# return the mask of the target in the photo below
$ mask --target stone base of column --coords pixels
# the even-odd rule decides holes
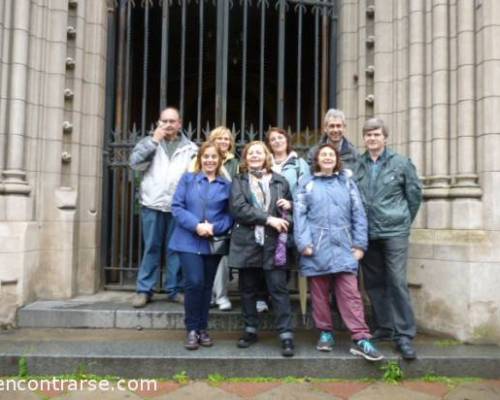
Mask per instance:
[[[21,170],[6,170],[2,172],[4,180],[0,183],[0,194],[30,195],[31,191],[31,187],[26,180],[26,172]]]
[[[454,181],[455,181],[450,190],[450,196],[454,198],[480,198],[482,195],[482,190],[478,183],[478,176],[474,174],[463,174],[455,177]]]
[[[448,198],[449,196],[451,181],[451,177],[447,175],[436,175],[434,176],[429,176],[424,178],[424,198],[429,199],[433,199]]]

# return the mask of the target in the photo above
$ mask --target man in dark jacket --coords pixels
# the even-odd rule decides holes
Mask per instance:
[[[347,140],[344,135],[346,126],[345,119],[345,115],[341,110],[333,109],[329,109],[325,115],[323,122],[323,131],[324,133],[319,143],[310,149],[307,155],[307,163],[311,166],[315,154],[319,146],[325,143],[331,143],[336,147],[340,154],[341,160],[344,168],[352,170],[355,162],[358,156],[358,153],[354,145]]]
[[[371,300],[375,323],[374,339],[383,340],[394,340],[398,350],[404,358],[410,360],[416,358],[416,353],[411,343],[417,331],[407,283],[407,263],[410,228],[420,206],[422,197],[422,186],[411,160],[387,148],[386,143],[388,132],[384,122],[378,118],[371,118],[363,125],[363,137],[367,151],[359,157],[354,170],[354,176],[362,196],[368,219],[369,243],[367,252],[361,262],[365,288]]]

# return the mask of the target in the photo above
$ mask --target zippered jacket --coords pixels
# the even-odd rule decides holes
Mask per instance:
[[[374,182],[371,182],[371,167],[372,163],[368,151],[359,157],[354,170],[354,178],[361,193],[368,219],[369,239],[379,239],[409,235],[411,225],[419,209],[422,199],[422,184],[410,159],[386,148],[381,160],[378,173]]]
[[[166,212],[170,212],[173,197],[178,183],[183,173],[187,171],[192,159],[196,156],[198,150],[197,146],[183,135],[181,135],[180,143],[170,159],[162,145],[157,143],[149,136],[142,139],[137,143],[132,152],[129,159],[129,165],[133,169],[144,173],[141,183],[140,194],[140,203],[144,206],[156,210]]]
[[[299,262],[301,274],[305,276],[317,276],[341,272],[358,273],[358,261],[354,258],[352,248],[367,249],[367,221],[358,188],[345,169],[338,174],[329,176],[315,175],[300,184],[294,203],[294,234],[296,246],[301,256]],[[305,247],[313,247],[313,256],[302,255]]]

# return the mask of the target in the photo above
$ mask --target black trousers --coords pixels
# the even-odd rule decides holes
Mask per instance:
[[[263,271],[269,293],[271,297],[273,311],[275,318],[275,322],[276,328],[282,339],[291,338],[293,329],[292,324],[292,316],[289,292],[287,286],[287,271],[278,269],[266,270],[259,268],[243,268],[239,270],[239,285],[241,296],[242,310],[246,332],[257,333],[259,325],[259,320],[256,305],[257,295],[259,291],[259,276]]]

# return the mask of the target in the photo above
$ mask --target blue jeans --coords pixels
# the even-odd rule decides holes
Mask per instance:
[[[191,253],[179,252],[181,262],[185,281],[185,295],[184,302],[186,331],[190,331],[194,330],[198,331],[207,329],[208,323],[208,318],[212,289],[215,276],[221,255],[202,255]]]
[[[365,289],[371,301],[375,323],[375,333],[391,336],[396,342],[414,339],[416,332],[416,325],[407,283],[408,236],[371,240],[370,239],[368,249],[361,261]]]
[[[167,265],[164,283],[165,290],[170,297],[175,296],[182,288],[181,269],[178,254],[168,249],[168,243],[175,227],[175,220],[170,212],[162,212],[142,206],[141,211],[142,231],[144,246],[143,256],[137,279],[137,287],[136,291],[139,293],[145,293],[150,296],[153,294],[153,290],[159,279],[161,268],[160,264],[161,260],[162,252],[166,251],[167,261]]]

